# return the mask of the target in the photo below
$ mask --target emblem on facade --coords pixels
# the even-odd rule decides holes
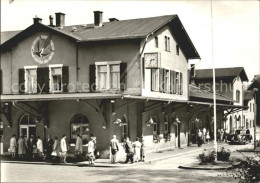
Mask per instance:
[[[52,40],[52,34],[47,35],[49,36],[43,35],[41,35],[34,39],[31,49],[31,52],[32,56],[37,63],[41,64],[45,64],[49,62],[52,58],[54,54],[55,50],[54,48],[54,44]]]

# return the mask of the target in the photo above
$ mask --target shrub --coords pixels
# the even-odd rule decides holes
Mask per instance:
[[[258,157],[247,157],[234,159],[233,167],[236,169],[230,170],[228,171],[228,175],[230,175],[236,179],[239,179],[239,182],[242,183],[255,183],[260,181],[260,159],[259,161],[260,156],[258,154]]]
[[[201,164],[212,163],[216,162],[215,161],[215,151],[206,151],[206,149],[202,152],[204,153],[199,154],[197,158],[200,160]]]
[[[217,152],[217,160],[222,161],[228,161],[231,153],[229,149],[225,149],[223,146],[220,151]]]

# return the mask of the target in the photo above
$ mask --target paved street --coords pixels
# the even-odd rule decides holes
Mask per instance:
[[[2,182],[205,182],[209,183],[222,182],[237,182],[233,178],[225,176],[225,171],[201,170],[192,170],[178,169],[178,165],[184,165],[191,162],[198,161],[196,157],[201,151],[191,152],[193,153],[184,153],[183,155],[177,154],[177,155],[167,159],[159,161],[135,164],[131,166],[113,167],[100,167],[78,166],[49,165],[43,164],[29,164],[7,163],[2,163],[1,168]],[[228,146],[228,148],[234,150],[245,146]],[[169,154],[170,150],[165,152],[159,153],[162,157]],[[183,149],[184,152],[188,150]]]

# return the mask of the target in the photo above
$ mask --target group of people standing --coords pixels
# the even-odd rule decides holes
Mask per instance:
[[[139,138],[140,137],[136,137],[136,141],[132,143],[129,138],[130,137],[127,137],[125,142],[124,145],[126,156],[125,164],[126,163],[128,163],[130,159],[131,163],[142,161],[145,161],[145,150],[144,139],[142,138],[140,143]],[[116,163],[117,152],[119,151],[119,144],[117,138],[116,140],[116,135],[113,135],[113,138],[110,143],[111,151],[111,163]]]
[[[41,160],[54,158],[60,155],[63,157],[63,161],[66,162],[67,150],[66,135],[63,135],[63,136],[60,142],[59,143],[58,137],[55,136],[53,141],[51,135],[48,135],[47,139],[45,143],[43,143],[43,140],[38,135],[35,139],[34,135],[30,135],[29,139],[25,138],[23,135],[17,140],[15,133],[10,140],[10,145],[9,152],[11,153],[12,157],[12,158],[16,158],[16,154],[18,154],[18,157],[21,159],[27,158],[29,160],[33,159],[37,159]]]
[[[204,143],[208,143],[210,140],[209,130],[206,130],[206,128],[203,128],[201,132],[200,128],[198,131],[198,137],[197,135],[198,139],[197,137],[198,147],[199,147]]]
[[[43,142],[39,135],[35,139],[34,135],[32,135],[28,138],[30,139],[25,138],[23,135],[17,140],[15,133],[10,140],[10,146],[9,151],[11,154],[13,159],[14,158],[15,158],[17,153],[20,159],[26,158],[33,159],[40,157],[43,158]]]

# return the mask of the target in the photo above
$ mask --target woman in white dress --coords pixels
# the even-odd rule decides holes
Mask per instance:
[[[12,158],[15,158],[17,144],[16,141],[16,135],[14,134],[10,140],[10,151],[12,155]]]
[[[137,137],[136,136],[136,140],[133,144],[134,149],[134,153],[135,161],[137,162],[141,160],[141,155],[140,157],[141,153],[141,148],[142,144],[139,142],[139,138]]]

